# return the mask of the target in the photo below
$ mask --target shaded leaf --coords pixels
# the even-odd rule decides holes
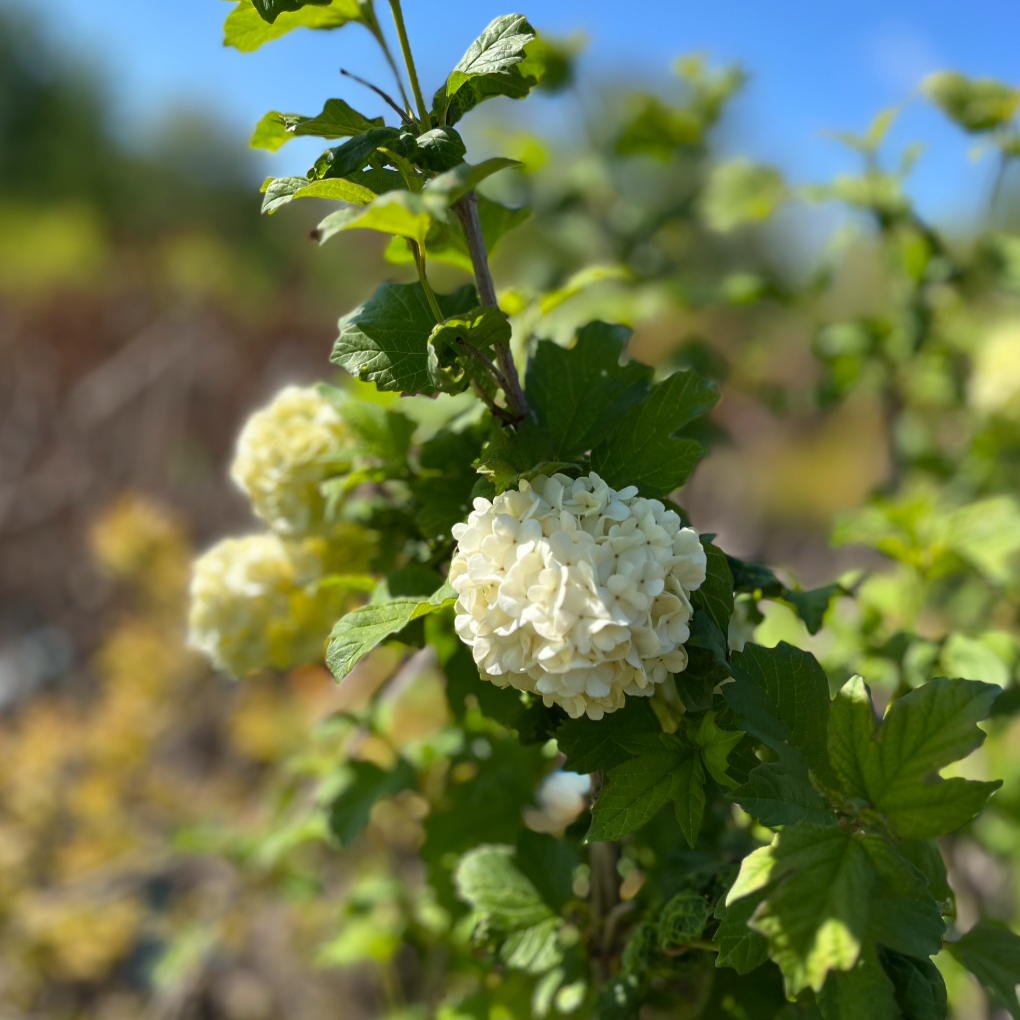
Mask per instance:
[[[565,719],[556,732],[559,748],[566,756],[566,767],[575,772],[585,774],[601,770],[609,770],[627,761],[633,755],[614,739],[646,733],[651,734],[660,732],[661,727],[647,700],[642,698],[627,698],[623,708],[612,714],[611,725],[605,725],[603,720],[595,721],[583,716],[577,719]]]
[[[349,762],[347,766],[353,773],[353,780],[331,804],[329,819],[330,829],[343,846],[347,846],[364,828],[368,822],[372,807],[380,799],[416,787],[415,769],[405,760],[399,758],[393,769],[388,772],[369,762],[355,761]]]
[[[392,143],[399,137],[400,133],[396,128],[385,127],[374,127],[351,138],[339,146],[325,151],[316,161],[307,176],[311,179],[342,178],[361,170],[373,157],[380,146],[384,147]]]
[[[1020,1009],[1016,989],[1020,981],[1020,937],[1003,925],[986,922],[982,922],[968,931],[958,942],[948,944],[947,948],[984,986],[996,1002],[1008,1011],[1015,1020],[1020,1020]]]
[[[893,985],[895,999],[904,1020],[946,1020],[948,1013],[948,1003],[946,985],[939,970],[930,959],[918,959],[878,945],[878,956],[882,966]]]

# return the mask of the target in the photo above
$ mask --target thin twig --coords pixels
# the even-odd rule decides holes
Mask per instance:
[[[459,336],[455,341],[471,355],[479,360],[487,369],[495,382],[505,390],[506,384],[501,374],[493,362],[479,350]]]
[[[473,191],[469,191],[454,203],[452,207],[461,224],[472,262],[480,299],[483,306],[499,308],[489,267],[486,246],[479,219],[477,197]],[[505,382],[504,391],[513,414],[514,424],[519,423],[527,416],[528,406],[511,353],[504,344],[498,342],[495,346],[496,359]]]
[[[387,93],[373,84],[353,73],[341,67],[340,72],[342,76],[349,77],[376,93],[395,110],[405,124],[410,124],[414,122],[408,115]]]
[[[472,379],[470,383],[471,387],[483,400],[487,405],[493,415],[508,423],[512,423],[513,420],[512,415],[503,408],[499,407],[477,379]]]

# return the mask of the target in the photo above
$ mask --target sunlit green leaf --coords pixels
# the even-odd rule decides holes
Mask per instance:
[[[993,79],[973,79],[955,72],[940,72],[929,76],[922,82],[922,89],[928,98],[934,103],[952,120],[966,131],[974,133],[990,131],[1012,120],[1020,104],[1020,91]]]
[[[330,214],[319,223],[316,232],[319,242],[324,243],[338,233],[351,229],[369,229],[414,240],[422,244],[432,223],[432,216],[426,209],[419,195],[404,191],[393,191],[374,198],[366,205],[356,208],[342,209]],[[357,187],[347,180],[329,179],[324,181],[315,182],[315,186],[324,186],[328,189],[335,182],[351,190]]]
[[[362,205],[373,201],[376,196],[365,188],[344,179],[330,179],[319,181],[309,181],[305,178],[297,177],[270,179],[264,186],[263,213],[271,213],[296,198],[324,198]]]
[[[290,0],[293,6],[276,6],[272,20],[263,16],[252,0],[242,0],[227,18],[224,28],[224,45],[233,46],[243,52],[253,52],[265,43],[276,39],[299,27],[322,29],[338,28],[351,21],[360,21],[362,16],[357,0],[334,0],[329,4],[304,5],[298,0]],[[267,0],[259,0],[260,5]]]

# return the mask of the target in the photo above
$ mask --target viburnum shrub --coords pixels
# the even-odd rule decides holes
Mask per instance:
[[[487,254],[524,214],[475,193],[485,179],[520,165],[503,157],[471,163],[456,124],[488,97],[520,98],[563,76],[563,54],[516,14],[494,20],[426,103],[397,0],[389,0],[413,100],[409,99],[370,0],[242,0],[227,20],[227,40],[248,51],[295,28],[359,24],[377,40],[398,82],[394,124],[366,117],[336,97],[316,116],[268,113],[254,141],[271,150],[302,134],[336,141],[304,176],[268,180],[264,212],[307,196],[344,203],[317,226],[320,243],[349,228],[392,234],[390,261],[414,263],[418,283],[388,283],[341,320],[331,360],[355,378],[349,385],[286,389],[244,427],[232,473],[268,530],[213,547],[194,568],[191,642],[236,676],[313,660],[328,639],[327,663],[339,681],[353,685],[381,642],[406,651],[407,674],[348,714],[357,724],[342,788],[327,788],[331,834],[344,847],[359,837],[375,807],[414,791],[425,831],[418,882],[374,929],[356,904],[337,961],[358,958],[347,942],[377,939],[365,953],[388,961],[403,942],[420,962],[386,972],[393,1015],[411,998],[425,1017],[636,1016],[717,1017],[938,1018],[947,1016],[946,985],[931,959],[942,950],[954,901],[936,839],[971,822],[1000,783],[939,775],[979,746],[999,687],[976,679],[924,678],[900,688],[881,719],[860,676],[834,686],[813,654],[783,642],[768,648],[749,642],[761,597],[786,604],[815,634],[840,586],[792,591],[768,567],[730,557],[672,501],[703,454],[698,424],[718,400],[715,386],[690,368],[662,377],[626,356],[628,328],[595,320],[561,344],[528,336],[528,318],[500,308]],[[1004,1000],[1018,939],[986,926],[952,951]],[[720,180],[708,212],[724,229],[751,186],[774,206],[783,182],[734,163]],[[475,282],[447,295],[432,290],[428,265],[438,260],[472,270]],[[644,134],[672,120],[649,105]],[[434,704],[436,664],[445,676],[445,703]],[[734,81],[701,113],[711,123]],[[414,395],[438,397],[428,413]]]

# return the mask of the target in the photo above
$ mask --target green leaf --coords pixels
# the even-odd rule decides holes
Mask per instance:
[[[723,635],[727,634],[733,609],[733,580],[725,553],[702,535],[701,541],[707,557],[707,572],[705,580],[699,589],[692,593],[692,603],[696,609],[705,612]]]
[[[447,82],[447,93],[451,96],[470,79],[477,76],[503,73],[523,60],[525,46],[536,38],[536,34],[523,15],[514,14],[497,17],[471,45],[454,69]]]
[[[253,0],[254,5],[261,18],[268,23],[273,23],[281,13],[297,11],[306,6],[329,6],[330,0]]]
[[[415,423],[399,412],[368,401],[353,398],[344,390],[321,383],[315,387],[336,405],[342,416],[345,424],[356,437],[358,452],[389,464],[401,467],[405,466]]]
[[[922,84],[922,89],[926,96],[941,109],[944,114],[967,132],[976,133],[991,131],[1011,121],[1015,115],[1020,104],[1020,91],[992,79],[972,79],[955,72],[940,72],[927,77]]]
[[[901,1015],[894,993],[894,985],[880,963],[874,946],[867,945],[853,968],[845,972],[835,971],[830,974],[818,999],[818,1005],[824,1020],[899,1020]]]
[[[422,601],[421,597],[399,598],[386,602],[366,605],[346,614],[335,625],[330,636],[326,658],[327,664],[338,681],[347,675],[364,655],[386,638],[399,632],[412,621],[452,604],[457,597],[444,586],[430,601]]]
[[[575,772],[586,774],[600,770],[609,770],[629,760],[633,756],[616,740],[640,734],[653,734],[661,731],[660,725],[646,698],[627,698],[624,707],[613,714],[611,724],[605,725],[603,720],[595,721],[583,716],[577,719],[565,719],[555,734],[559,748],[566,756],[566,767]]]
[[[505,316],[498,308],[479,307],[468,312],[453,316],[436,325],[428,338],[428,367],[431,381],[441,392],[458,392],[467,388],[471,377],[479,372],[478,362],[458,342],[463,341],[479,351],[485,351],[497,343],[510,344],[511,328]]]
[[[742,897],[769,887],[750,923],[752,928],[767,937],[770,955],[783,972],[788,994],[792,997],[808,986],[820,992],[831,970],[848,970],[856,964],[867,929],[871,890],[875,880],[874,869],[861,843],[842,828],[799,825],[783,830],[770,846],[749,855],[743,862],[740,873],[727,898],[727,908]]]
[[[714,915],[721,922],[712,940],[720,948],[714,966],[732,968],[740,974],[748,974],[768,961],[768,942],[763,935],[749,927],[749,922],[767,892],[763,889],[727,904],[725,897],[719,898]]]
[[[1003,925],[987,922],[981,922],[971,929],[957,942],[948,944],[947,948],[986,988],[995,1002],[1007,1010],[1014,1020],[1020,1020],[1020,1003],[1017,998],[1016,987],[1020,982],[1020,937]]]
[[[629,750],[640,749],[639,756],[610,770],[592,813],[592,824],[586,838],[588,842],[619,839],[649,822],[668,801],[673,801],[678,821],[690,846],[696,843],[704,809],[704,772],[697,748],[673,736],[661,734],[619,741]]]
[[[715,711],[708,711],[703,715],[697,728],[689,730],[691,737],[700,750],[702,760],[705,767],[714,780],[722,786],[732,789],[739,785],[727,774],[729,754],[743,738],[745,734],[741,731],[722,730],[716,723]]]
[[[324,243],[338,233],[350,229],[369,229],[411,239],[422,244],[432,223],[432,216],[426,209],[419,195],[404,191],[392,191],[372,199],[369,204],[358,208],[341,209],[325,217],[318,225],[316,232],[319,243]],[[334,182],[352,189],[356,187],[347,180]],[[334,184],[333,180],[316,182],[326,186]]]
[[[895,999],[904,1020],[946,1020],[948,1013],[948,1001],[945,983],[938,969],[930,959],[919,959],[878,946],[878,956],[884,970],[893,984]]]
[[[772,167],[757,165],[746,159],[736,159],[720,165],[713,170],[700,200],[701,211],[706,223],[713,231],[726,232],[746,223],[760,222],[769,219],[787,198],[788,190],[781,173]]]
[[[304,6],[293,0],[296,6],[280,8],[272,21],[263,18],[252,0],[242,0],[227,18],[224,27],[224,46],[234,46],[242,52],[253,52],[265,43],[276,39],[299,27],[307,27],[317,29],[331,29],[341,27],[350,21],[361,21],[362,17],[357,0],[335,0],[329,5]]]
[[[576,868],[581,862],[577,849],[572,841],[523,828],[518,836],[515,862],[524,875],[530,880],[545,902],[556,912],[561,911],[574,896],[573,881]]]
[[[814,655],[781,641],[775,648],[768,648],[748,643],[742,653],[735,653],[731,658],[734,675],[738,682],[747,682],[766,695],[773,714],[782,720],[790,735],[789,742],[800,749],[809,767],[825,781],[832,774],[826,743],[830,707],[828,679]],[[745,715],[738,711],[739,725],[767,743],[767,739],[759,734],[759,727],[766,722],[761,719],[748,722]],[[728,685],[724,690],[728,701],[732,704],[731,694],[738,695],[739,691],[729,692]]]
[[[275,111],[271,111],[263,116],[256,127],[249,143],[251,148],[262,149],[275,152],[293,137],[291,133],[287,131],[281,115]]]
[[[401,134],[395,127],[373,127],[353,137],[335,148],[326,150],[317,160],[307,174],[310,179],[340,178],[348,176],[362,169],[373,157],[380,146],[384,147],[393,143]]]
[[[848,971],[856,965],[863,945],[876,943],[923,958],[940,950],[945,925],[927,891],[924,876],[905,859],[891,841],[879,834],[854,832],[841,826],[821,827],[800,824],[784,829],[770,845],[747,856],[725,902],[728,910],[747,896],[758,895],[761,899],[748,923],[768,939],[770,956],[783,972],[791,998],[808,986],[819,992],[831,971]]]
[[[955,894],[949,884],[944,860],[936,842],[930,839],[911,839],[900,842],[900,851],[926,878],[930,895],[934,898],[943,916],[952,918],[956,917]]]
[[[576,459],[612,434],[614,426],[624,412],[648,394],[653,373],[650,367],[631,361],[623,361],[631,330],[624,326],[593,322],[579,329],[572,348],[566,349],[550,341],[539,341],[528,365],[526,383],[528,398],[541,427],[551,438],[547,459],[568,461]]]
[[[835,825],[837,820],[810,782],[807,764],[796,747],[784,744],[780,752],[780,761],[761,764],[752,770],[747,782],[734,791],[733,798],[744,810],[764,825],[772,828],[804,823],[816,826]]]
[[[380,799],[416,787],[416,776],[413,767],[405,760],[399,758],[393,770],[386,771],[369,762],[356,761],[348,762],[347,767],[353,772],[353,779],[334,801],[330,809],[330,829],[344,847],[348,846],[367,824],[372,807]]]
[[[431,179],[423,189],[422,196],[431,209],[435,203],[435,210],[445,210],[458,199],[490,176],[505,169],[513,169],[524,165],[518,161],[503,157],[494,157],[473,165],[462,162]]]
[[[705,926],[712,916],[713,910],[711,903],[703,896],[693,891],[687,890],[679,893],[670,899],[662,908],[658,922],[658,943],[660,951],[667,952],[688,945],[701,937]]]
[[[953,831],[974,817],[1001,782],[977,782],[956,778],[940,781],[937,770],[970,754],[986,737],[976,724],[987,717],[1000,688],[976,681],[935,679],[894,702],[877,732],[870,695],[861,677],[854,677],[842,688],[833,704],[828,744],[833,765],[846,795],[861,800],[885,815],[901,837],[929,838]]]
[[[347,180],[341,179],[333,179],[309,182],[307,178],[295,177],[268,179],[263,186],[264,196],[262,208],[263,213],[271,214],[281,207],[296,198],[324,198],[359,204],[371,203],[376,197],[371,191]]]
[[[466,154],[466,147],[460,135],[454,128],[447,126],[439,126],[423,133],[417,137],[417,147],[413,161],[418,165],[435,172],[447,171],[462,163]]]
[[[420,283],[412,284],[383,284],[369,301],[340,319],[340,332],[330,360],[363,380],[373,382],[382,391],[435,392],[428,373],[428,339],[436,323]],[[469,285],[449,295],[436,295],[443,315],[449,317],[477,306],[478,300],[474,288]]]
[[[740,560],[727,554],[727,560],[730,567],[734,582],[734,591],[742,593],[755,594],[760,591],[762,596],[768,597],[782,594],[785,589],[772,570],[763,564]]]
[[[617,490],[634,484],[645,497],[664,499],[683,484],[701,456],[702,447],[693,440],[672,437],[694,419],[706,413],[718,401],[718,394],[713,385],[690,370],[678,372],[653,388],[647,399],[629,408],[619,419],[611,437],[599,443],[592,451],[592,468]]]
[[[384,128],[383,117],[367,118],[342,99],[333,98],[326,101],[321,113],[311,118],[294,114],[284,114],[280,115],[288,132],[295,136],[309,136],[325,138],[336,138],[357,136],[374,128]]]
[[[782,595],[783,600],[791,604],[797,613],[804,622],[810,634],[816,634],[822,627],[825,614],[833,597],[840,594],[847,594],[842,586],[837,584],[831,584],[821,588],[805,591],[793,591],[785,588]]]
[[[454,874],[454,882],[458,896],[472,907],[479,921],[475,936],[491,934],[503,935],[500,957],[510,967],[532,973],[542,973],[563,960],[557,936],[563,923],[547,905],[533,885],[513,862],[514,849],[508,846],[481,846],[464,854]]]

